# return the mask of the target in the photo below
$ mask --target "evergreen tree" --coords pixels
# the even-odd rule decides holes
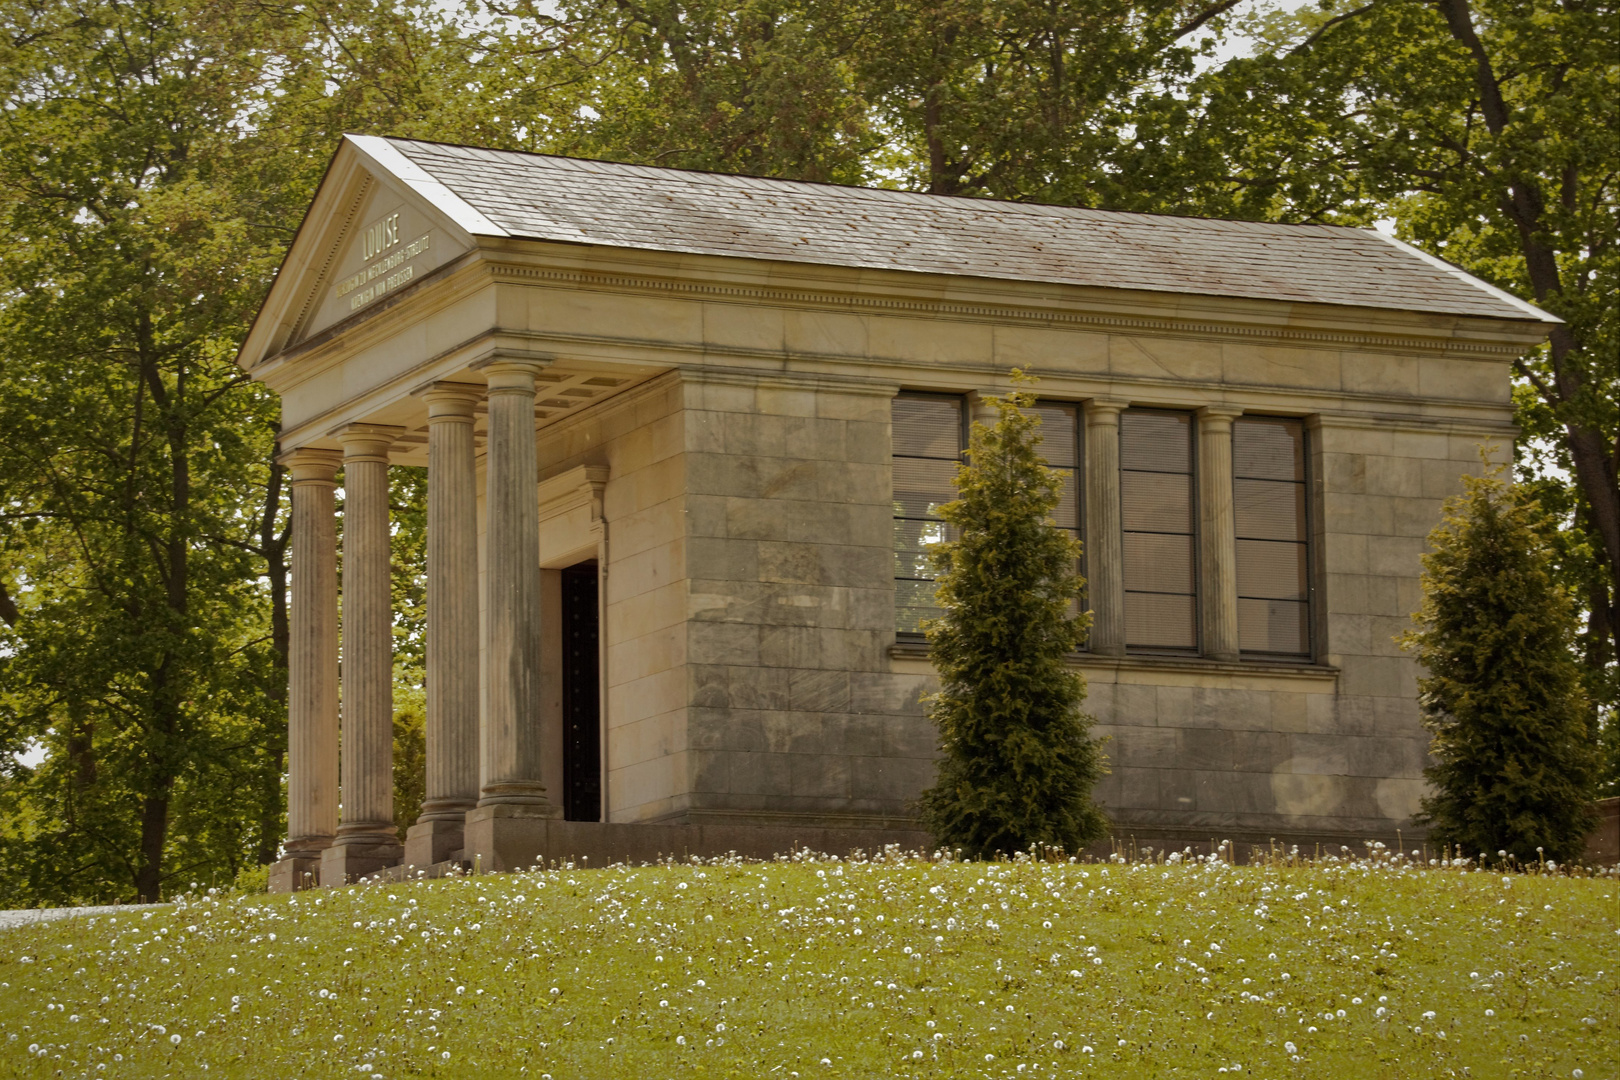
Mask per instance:
[[[942,689],[928,700],[929,715],[941,732],[943,755],[936,784],[921,796],[922,818],[939,843],[979,857],[1048,844],[1076,853],[1103,834],[1107,820],[1091,799],[1091,789],[1106,769],[1098,744],[1089,737],[1090,719],[1079,711],[1086,692],[1084,678],[1065,663],[1065,656],[1083,642],[1090,616],[1073,614],[1084,583],[1077,571],[1080,543],[1050,522],[1060,496],[1060,479],[1040,458],[1039,418],[1025,411],[1035,403],[1030,393],[1014,392],[992,402],[1000,415],[995,425],[973,424],[968,460],[957,471],[958,498],[939,510],[957,536],[937,546],[938,598],[945,615],[926,626]]]
[[[1597,763],[1593,714],[1582,688],[1581,669],[1570,647],[1578,623],[1574,603],[1550,571],[1549,535],[1555,527],[1537,502],[1500,478],[1499,468],[1481,478],[1465,477],[1465,493],[1448,501],[1442,523],[1428,537],[1432,551],[1424,557],[1423,608],[1414,618],[1420,627],[1402,638],[1430,673],[1419,682],[1426,725],[1433,735],[1433,764],[1424,771],[1434,789],[1418,819],[1431,825],[1434,839],[1460,845],[1466,854],[1506,852],[1519,861],[1579,859],[1593,821],[1591,806]]]

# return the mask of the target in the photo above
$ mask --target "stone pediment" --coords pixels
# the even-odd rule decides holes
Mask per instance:
[[[291,348],[383,304],[476,247],[475,233],[503,235],[501,230],[417,169],[382,139],[348,135],[336,154],[241,351],[239,362],[250,371],[262,360]]]

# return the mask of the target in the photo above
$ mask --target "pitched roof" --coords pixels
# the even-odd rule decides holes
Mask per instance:
[[[349,136],[361,149],[477,234],[606,246],[839,266],[1551,322],[1556,318],[1431,256],[1371,230],[1335,226],[1265,223],[1141,214],[737,176],[365,136]]]

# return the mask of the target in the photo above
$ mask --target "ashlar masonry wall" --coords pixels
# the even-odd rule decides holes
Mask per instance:
[[[686,405],[689,608],[687,631],[691,703],[688,724],[690,775],[689,819],[765,823],[784,819],[830,825],[881,825],[904,820],[910,800],[932,779],[935,736],[913,701],[898,712],[883,707],[896,697],[887,650],[894,637],[890,420],[892,389],[833,379],[787,381],[766,376],[688,371],[683,377]]]

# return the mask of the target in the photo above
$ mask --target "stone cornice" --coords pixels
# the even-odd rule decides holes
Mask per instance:
[[[1435,335],[1360,332],[1316,327],[1266,325],[1254,322],[1227,322],[1080,309],[1074,302],[1020,303],[1009,301],[963,301],[901,296],[885,292],[763,285],[732,281],[701,281],[641,274],[559,267],[495,258],[486,250],[487,266],[496,281],[582,287],[603,291],[652,293],[724,301],[841,310],[852,313],[889,314],[983,322],[987,320],[1180,337],[1218,338],[1268,344],[1332,346],[1401,351],[1498,361],[1516,358],[1535,346],[1535,336],[1525,333],[1523,344],[1481,342]]]

